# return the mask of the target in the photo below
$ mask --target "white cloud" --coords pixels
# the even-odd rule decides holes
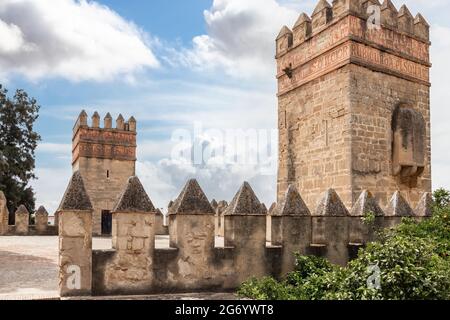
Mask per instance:
[[[448,89],[450,86],[450,81],[448,74],[450,67],[450,62],[448,58],[450,55],[450,27],[437,25],[434,25],[431,30],[431,39],[433,44],[431,49],[431,53],[433,66],[431,70],[432,85],[431,92],[432,140],[433,174],[433,184],[434,188],[443,187],[450,189],[450,153],[448,150],[448,138],[450,135],[450,130],[448,124],[448,119],[450,119],[450,111],[448,107],[448,101],[450,101],[450,93]]]
[[[2,0],[0,4],[0,76],[4,78],[13,74],[19,74],[33,80],[45,77],[61,77],[73,81],[91,80],[98,81],[107,81],[119,76],[132,81],[135,74],[145,68],[151,68],[158,67],[159,63],[149,47],[148,36],[132,23],[125,20],[107,7],[94,2],[83,0]]]
[[[213,198],[219,201],[224,200],[230,202],[237,191],[244,181],[249,181],[258,197],[263,202],[270,206],[275,201],[276,195],[276,174],[262,175],[259,167],[251,165],[237,165],[209,166],[199,167],[193,166],[191,162],[187,161],[165,159],[156,163],[150,162],[137,162],[137,175],[138,175],[155,206],[166,208],[169,201],[174,199],[178,196],[186,182],[191,178],[196,178],[211,202]]]
[[[38,179],[33,181],[31,185],[35,190],[37,202],[36,203],[37,207],[44,205],[49,213],[52,215],[57,209],[65,191],[72,173],[70,166],[66,168],[36,168],[36,174]]]
[[[184,64],[200,70],[210,70],[221,69],[230,75],[242,78],[258,80],[261,75],[274,75],[275,65],[274,59],[275,51],[275,39],[283,24],[293,25],[299,13],[287,7],[281,6],[276,0],[214,0],[212,7],[204,12],[205,20],[209,34],[196,36],[193,40],[193,49],[184,50],[175,57]]]

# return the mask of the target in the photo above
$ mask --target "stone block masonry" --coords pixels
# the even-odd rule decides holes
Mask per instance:
[[[347,207],[353,207],[363,190],[370,190],[381,205],[387,205],[393,192],[401,191],[410,204],[417,205],[422,194],[431,191],[430,90],[429,26],[421,14],[413,17],[405,5],[399,10],[388,0],[381,5],[376,1],[346,0],[334,0],[332,4],[320,0],[311,17],[302,12],[292,31],[284,25],[276,41],[276,51],[279,107],[279,144],[278,201],[282,197],[289,185],[294,184],[302,194],[308,206],[313,206],[319,199],[321,194],[331,187],[337,191]],[[367,8],[369,4],[380,6],[380,26],[372,26],[368,20]]]
[[[35,215],[35,224],[30,224],[30,214],[25,206],[21,205],[15,212],[15,225],[9,225],[9,212],[7,206],[7,200],[3,192],[0,190],[0,236],[39,236],[58,235],[57,226],[50,226],[48,223],[48,213],[42,205],[36,212]]]
[[[1,190],[0,192],[0,236],[8,233],[8,222],[9,214],[7,206],[7,201],[5,196],[3,192]]]
[[[75,172],[64,195],[58,210],[59,218],[59,264],[60,294],[62,297],[71,296],[76,296],[91,295],[92,291],[92,216],[93,208],[85,188],[81,174],[79,172]]]
[[[137,125],[133,116],[126,123],[122,115],[117,116],[115,129],[112,125],[112,118],[109,113],[105,116],[103,129],[100,125],[100,116],[96,111],[92,117],[91,125],[88,125],[88,117],[85,111],[81,111],[73,130],[72,168],[74,172],[79,171],[83,177],[86,189],[93,206],[93,235],[109,234],[112,221],[111,212],[130,176],[135,175]]]
[[[321,256],[336,264],[344,265],[355,256],[359,248],[375,238],[378,230],[398,224],[402,217],[410,217],[420,220],[429,216],[431,208],[430,194],[425,193],[414,211],[399,191],[394,194],[384,211],[369,191],[363,191],[354,207],[347,209],[334,189],[329,189],[323,194],[314,210],[309,209],[294,185],[290,185],[279,203],[272,207],[269,214],[248,183],[244,183],[223,213],[224,244],[217,244],[214,239],[218,231],[215,222],[217,212],[210,203],[196,180],[190,180],[169,209],[169,223],[170,245],[166,248],[155,248],[155,234],[157,229],[155,218],[157,211],[137,177],[130,177],[113,210],[113,250],[92,250],[92,209],[81,175],[75,172],[60,206],[60,290],[62,296],[87,295],[136,295],[141,294],[230,291],[234,290],[243,282],[253,277],[273,276],[279,278],[294,269],[294,253]],[[362,219],[369,214],[374,214],[376,219],[370,224],[365,224]],[[271,242],[267,243],[267,229],[271,233]],[[267,228],[266,221],[270,221],[271,227]]]

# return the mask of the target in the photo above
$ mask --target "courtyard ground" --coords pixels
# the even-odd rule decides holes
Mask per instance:
[[[54,236],[32,237],[21,237],[14,236],[10,237],[0,237],[0,300],[55,299],[59,299],[58,290],[58,237]],[[185,294],[183,295],[172,295],[137,297],[117,297],[115,298],[138,299],[231,299],[236,298],[231,294]],[[93,238],[93,249],[111,249],[111,239],[105,238]],[[156,240],[156,248],[168,247],[169,241],[168,236],[158,236]]]

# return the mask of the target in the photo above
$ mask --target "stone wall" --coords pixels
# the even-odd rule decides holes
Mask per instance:
[[[406,6],[396,9],[389,0],[380,5],[381,26],[372,26],[368,20],[367,6],[378,1],[336,0],[331,4],[321,0],[310,17],[304,13],[300,15],[292,30],[284,25],[277,39],[277,68],[279,111],[279,159],[278,200],[282,197],[290,184],[295,184],[302,194],[308,206],[313,206],[325,190],[331,187],[338,192],[346,206],[352,207],[363,190],[371,190],[376,198],[382,205],[386,205],[394,192],[400,190],[411,204],[417,204],[422,193],[431,191],[430,88],[429,26],[420,13],[414,18]],[[419,121],[406,120],[415,125],[395,127],[399,108],[417,112]],[[403,139],[403,143],[396,142]]]
[[[21,205],[15,213],[15,224],[10,226],[8,220],[9,212],[7,206],[7,199],[1,190],[0,193],[0,236],[30,236],[57,235],[58,233],[57,226],[52,226],[48,225],[48,214],[45,208],[42,206],[35,212],[35,224],[30,224],[30,214],[25,206]]]
[[[1,190],[0,192],[0,235],[5,235],[8,231],[9,212],[7,206],[7,201],[5,196],[3,192]]]
[[[223,213],[224,223],[224,243],[219,245],[215,240],[217,232],[215,225],[216,212],[195,180],[190,180],[170,207],[169,220],[170,245],[166,248],[155,248],[155,220],[156,210],[137,177],[130,178],[113,211],[113,250],[90,250],[92,236],[89,206],[81,207],[83,203],[90,204],[83,184],[75,181],[82,181],[81,174],[75,173],[60,207],[60,254],[65,256],[61,265],[61,295],[81,294],[79,290],[68,290],[66,283],[71,274],[67,270],[68,266],[81,265],[80,269],[87,281],[92,281],[92,287],[88,289],[88,282],[82,294],[103,295],[125,295],[176,292],[219,291],[235,290],[242,282],[252,277],[273,276],[279,278],[294,269],[294,253],[321,256],[336,264],[343,265],[356,256],[357,250],[376,238],[377,230],[397,225],[402,217],[427,218],[431,213],[431,194],[424,193],[414,211],[399,191],[394,194],[386,207],[382,209],[370,191],[363,191],[352,208],[347,208],[333,189],[327,190],[321,197],[316,207],[309,209],[294,185],[289,185],[280,202],[271,208],[271,228],[267,228],[267,210],[260,202],[248,183],[244,183]],[[372,213],[376,219],[367,225],[362,219]],[[271,242],[267,244],[267,230],[271,231]],[[83,186],[80,192],[74,185]],[[68,199],[73,199],[74,206]]]

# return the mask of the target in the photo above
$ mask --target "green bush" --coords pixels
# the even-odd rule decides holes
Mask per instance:
[[[332,265],[322,258],[314,257],[296,256],[296,262],[295,271],[286,276],[281,282],[271,278],[265,278],[261,280],[253,279],[243,284],[238,292],[242,296],[255,299],[272,300],[412,300],[450,299],[450,210],[449,203],[442,200],[443,190],[439,190],[434,195],[435,204],[433,217],[420,222],[410,219],[404,219],[398,227],[382,232],[378,242],[368,244],[366,248],[360,250],[358,257],[352,261],[344,268]],[[378,266],[380,273],[380,288],[372,288],[368,286],[368,280],[373,274],[372,266]]]

